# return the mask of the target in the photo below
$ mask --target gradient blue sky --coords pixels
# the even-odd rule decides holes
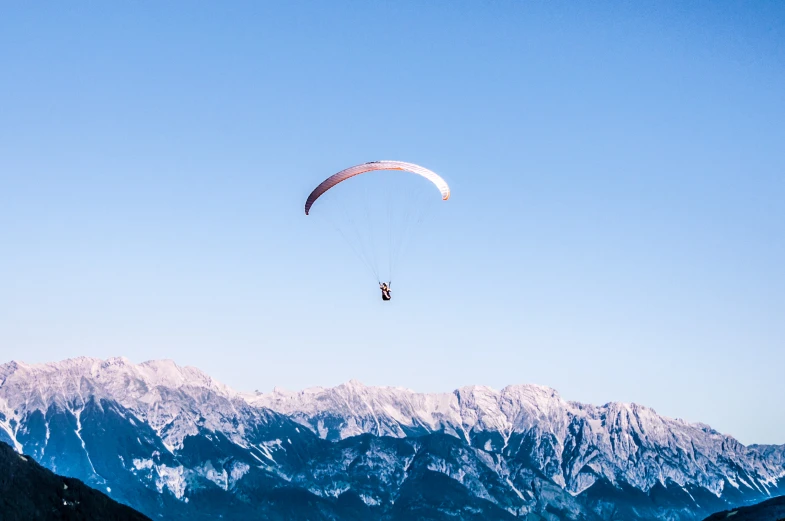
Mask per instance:
[[[367,384],[408,386],[420,391],[448,391],[467,384],[538,383],[554,387],[566,398],[589,402],[636,401],[672,417],[705,422],[746,442],[785,442],[785,408],[782,404],[785,331],[785,2],[618,2],[426,1],[238,2],[7,2],[2,7],[0,30],[0,359],[42,362],[77,356],[163,358],[199,367],[225,383],[244,390],[334,385],[355,377]],[[454,192],[435,220],[442,229],[399,283],[396,299],[386,306],[337,235],[326,237],[301,210],[306,195],[322,178],[356,162],[388,158],[417,162],[444,175]]]

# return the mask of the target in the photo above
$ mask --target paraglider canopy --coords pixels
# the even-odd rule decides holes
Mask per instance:
[[[399,161],[383,160],[385,161],[374,161],[365,163],[348,168],[337,173],[328,178],[317,186],[311,193],[305,203],[305,214],[309,215],[310,210],[315,201],[329,189],[342,182],[353,177],[367,172],[383,170],[394,170],[410,172],[421,176],[429,180],[438,188],[442,195],[442,199],[446,201],[450,196],[450,189],[446,182],[437,174],[425,168],[415,164]]]

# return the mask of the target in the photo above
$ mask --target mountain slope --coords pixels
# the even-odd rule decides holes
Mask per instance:
[[[31,458],[17,453],[7,444],[0,442],[0,521],[72,520],[141,521],[150,520],[145,516],[124,505],[119,504],[100,492],[92,489],[75,479],[58,476],[38,464]]]

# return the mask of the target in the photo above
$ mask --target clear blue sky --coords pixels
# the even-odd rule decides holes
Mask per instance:
[[[635,2],[401,1],[309,2],[10,2],[3,5],[0,24],[0,358],[40,362],[76,356],[166,358],[197,367],[241,390],[332,385],[354,378],[373,385],[402,385],[422,391],[448,391],[467,384],[539,383],[557,388],[565,398],[589,402],[636,401],[669,416],[705,422],[746,442],[785,442],[785,409],[782,405],[785,328],[785,4],[778,1]],[[440,229],[404,277],[394,301],[386,306],[338,236],[324,236],[302,212],[303,200],[319,180],[349,165],[376,159],[412,160],[440,173],[451,183],[453,197],[436,218]]]

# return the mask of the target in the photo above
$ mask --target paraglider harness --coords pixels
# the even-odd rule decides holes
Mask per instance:
[[[382,300],[387,301],[391,300],[391,296],[390,291],[391,291],[390,286],[388,283],[380,283],[380,287],[382,294]]]

